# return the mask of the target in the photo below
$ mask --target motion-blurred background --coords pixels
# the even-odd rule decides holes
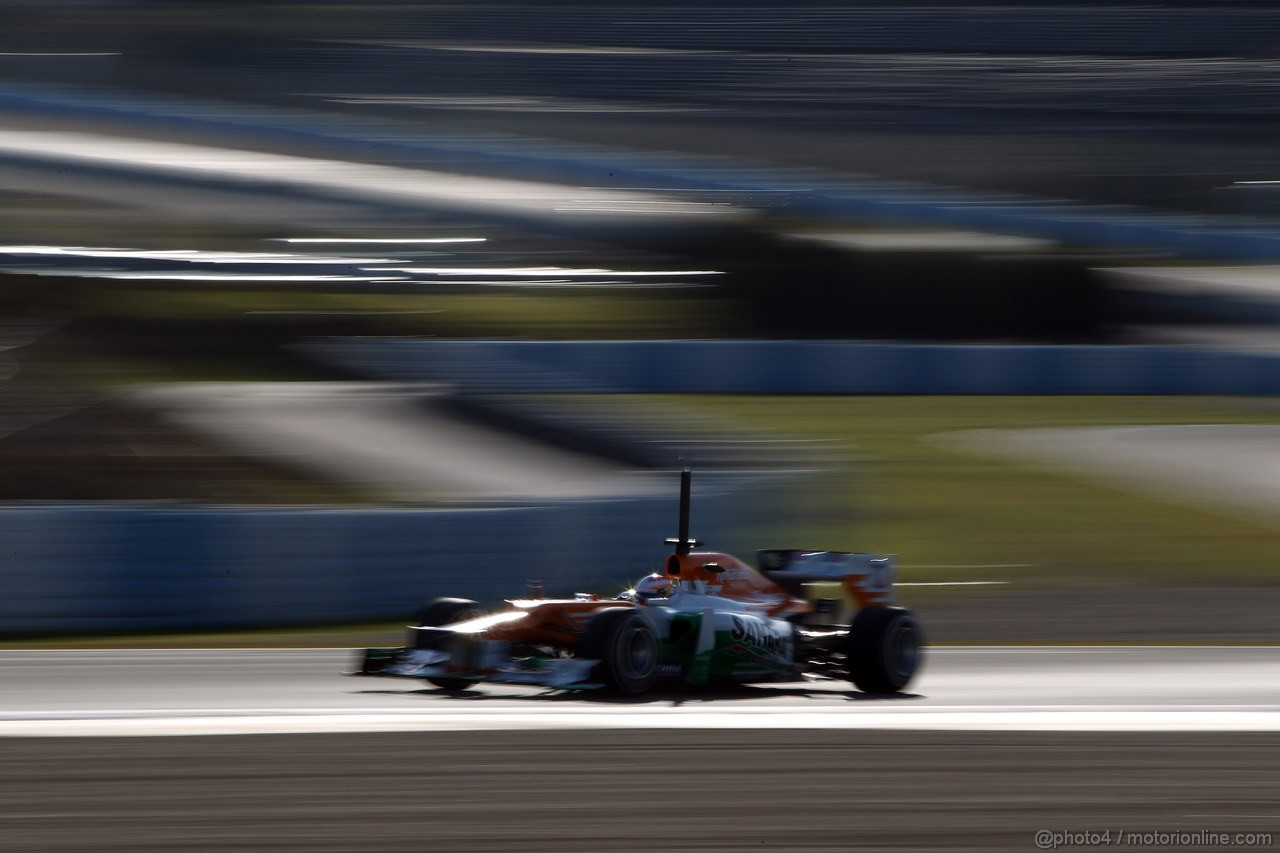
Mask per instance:
[[[675,518],[675,468],[696,468],[694,532],[720,548],[809,547],[898,553],[903,592],[937,641],[1273,641],[1280,488],[1277,339],[1280,179],[1274,146],[1280,12],[1269,3],[779,2],[144,2],[0,2],[0,543],[0,633],[8,638],[344,624],[392,619],[439,593],[498,600],[538,579],[552,592],[615,591],[657,566]]]

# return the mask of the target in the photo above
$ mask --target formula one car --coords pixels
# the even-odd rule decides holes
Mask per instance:
[[[893,564],[889,556],[857,553],[768,550],[759,552],[759,572],[726,553],[692,550],[703,544],[689,538],[690,472],[681,476],[679,537],[665,541],[675,547],[662,569],[614,599],[581,593],[570,599],[531,598],[511,600],[498,612],[484,613],[473,600],[437,598],[420,610],[405,647],[365,649],[357,675],[417,678],[452,692],[479,682],[524,683],[563,689],[605,688],[620,694],[641,694],[663,679],[687,683],[792,681],[820,677],[846,679],[871,694],[902,691],[922,663],[923,633],[917,620],[908,610],[893,606]]]

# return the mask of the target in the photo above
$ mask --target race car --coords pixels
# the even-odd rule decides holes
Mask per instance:
[[[923,658],[923,631],[914,614],[893,604],[894,561],[888,555],[826,551],[768,550],[759,552],[758,571],[727,553],[693,550],[704,544],[689,537],[691,473],[681,473],[679,536],[665,541],[674,548],[663,567],[614,599],[581,592],[569,599],[547,599],[537,589],[527,598],[510,600],[498,611],[486,613],[472,600],[440,598],[420,609],[404,647],[364,649],[356,675],[418,678],[447,691],[459,691],[479,682],[521,683],[570,690],[602,688],[620,694],[643,694],[661,681],[691,684],[772,682],[824,678],[847,679],[866,693],[901,692],[918,672]]]

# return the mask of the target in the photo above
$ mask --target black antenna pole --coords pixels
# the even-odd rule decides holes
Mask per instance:
[[[684,555],[690,552],[692,545],[689,535],[691,494],[691,470],[685,466],[681,474],[678,534],[678,542],[675,548],[678,554]]]
[[[687,466],[681,472],[681,483],[678,528],[678,538],[667,538],[664,543],[674,546],[677,555],[688,555],[693,548],[705,544],[700,541],[690,538],[689,531],[691,495],[691,470]]]

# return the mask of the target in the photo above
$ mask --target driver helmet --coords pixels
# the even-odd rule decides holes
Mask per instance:
[[[674,589],[673,581],[667,576],[655,573],[647,576],[636,583],[633,592],[635,601],[640,604],[646,604],[650,599],[666,598],[670,597]]]

